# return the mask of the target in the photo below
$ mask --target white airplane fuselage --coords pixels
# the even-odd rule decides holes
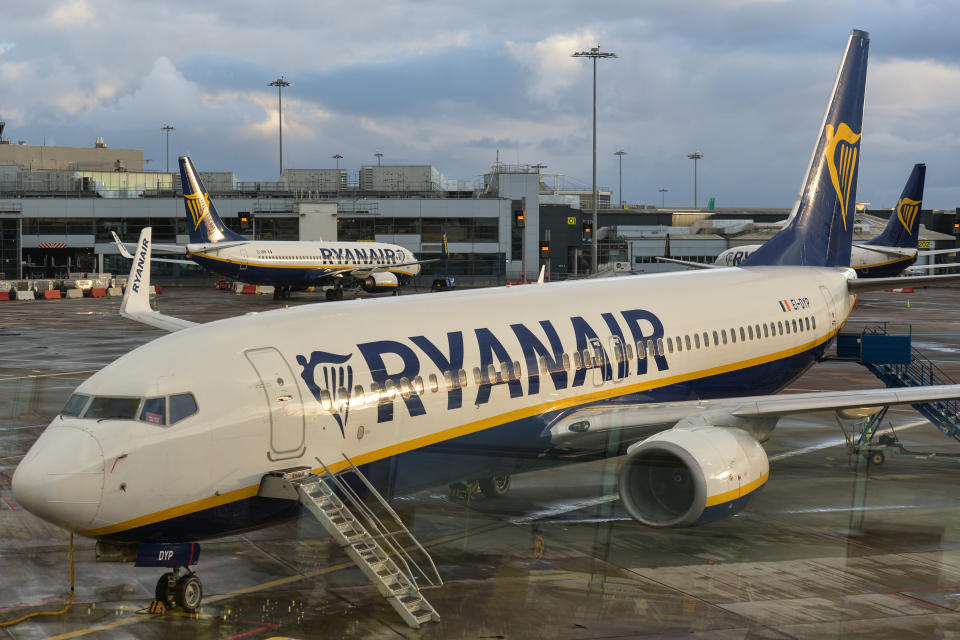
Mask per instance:
[[[212,271],[233,279],[252,284],[302,286],[314,285],[324,278],[355,269],[392,272],[401,283],[418,274],[420,269],[412,252],[397,245],[377,242],[299,241],[251,241],[244,243],[223,243],[187,244],[187,253],[192,260]]]
[[[891,277],[900,273],[916,261],[918,254],[918,250],[909,248],[881,247],[880,250],[872,248],[868,245],[853,245],[851,249],[850,267],[857,271],[858,277]],[[728,249],[718,255],[715,264],[727,267],[734,267],[738,265],[762,245],[745,245]]]
[[[444,483],[478,474],[516,471],[550,449],[548,426],[564,411],[596,403],[688,400],[777,392],[804,372],[823,352],[852,309],[856,297],[846,289],[852,270],[809,267],[752,267],[629,277],[368,301],[359,300],[268,311],[192,327],[159,338],[121,357],[81,384],[74,393],[94,397],[146,399],[193,393],[198,411],[170,426],[134,419],[55,418],[17,469],[14,480],[16,496],[33,512],[65,528],[85,535],[134,540],[191,540],[268,524],[296,513],[296,502],[256,498],[258,484],[267,471],[300,466],[318,468],[317,457],[335,471],[346,466],[344,454],[359,466],[420,454],[427,463],[414,465],[404,477],[409,486]]]

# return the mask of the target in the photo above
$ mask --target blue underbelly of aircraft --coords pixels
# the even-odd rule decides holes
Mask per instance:
[[[471,480],[524,471],[577,461],[568,457],[549,455],[551,446],[547,432],[550,423],[567,412],[590,405],[582,405],[563,412],[525,418],[365,465],[360,469],[385,496],[393,496],[463,480]],[[296,516],[300,505],[297,501],[252,497],[103,537],[116,540],[144,542],[181,542],[221,536],[274,524]],[[593,404],[649,403],[720,398],[732,395],[761,395],[774,393],[784,388],[805,372],[825,351],[829,342],[809,350],[777,361],[614,398]],[[619,454],[630,442],[621,442],[608,453]],[[589,377],[584,392],[598,388]],[[722,512],[705,514],[708,520],[722,517]],[[550,381],[542,380],[540,384],[550,385]],[[505,388],[494,392],[507,393]]]
[[[903,270],[913,265],[916,261],[916,255],[884,264],[855,269],[858,278],[869,278],[892,277],[900,275]]]

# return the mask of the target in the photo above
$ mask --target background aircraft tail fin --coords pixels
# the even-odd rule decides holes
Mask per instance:
[[[852,30],[842,60],[808,167],[796,207],[796,214],[787,226],[743,261],[740,266],[777,265],[849,266],[853,232],[869,39],[865,31]]]
[[[188,229],[191,243],[215,243],[225,241],[247,241],[244,237],[228,229],[221,219],[190,158],[186,156],[180,156],[179,162],[182,189]]]
[[[925,164],[919,162],[914,167],[899,199],[896,207],[882,233],[864,244],[879,246],[916,249],[918,247],[919,231],[919,215],[922,208],[922,202],[925,178]]]

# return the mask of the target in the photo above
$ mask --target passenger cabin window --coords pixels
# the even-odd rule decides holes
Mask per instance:
[[[694,334],[694,345],[696,349],[700,349],[700,347],[701,347],[699,334]]]
[[[750,340],[754,340],[754,334],[753,327],[748,325],[747,330],[748,328],[748,336]],[[741,330],[742,332],[742,327]]]
[[[689,350],[692,348],[691,345],[690,335],[686,335],[684,340],[686,349]]]
[[[159,397],[157,398],[149,398],[145,399],[143,406],[141,410],[139,420],[150,424],[162,426],[166,424],[166,397]]]
[[[816,323],[815,316],[811,318],[812,325],[812,329],[816,330]]]
[[[712,331],[713,340],[713,344],[716,346],[720,345],[718,333],[715,329],[714,331]],[[724,341],[725,343],[725,338]]]
[[[741,342],[745,341],[746,340],[746,336],[745,331],[743,326],[739,327],[739,334]]]
[[[171,395],[169,401],[169,422],[171,425],[198,412],[198,406],[192,393],[182,393],[184,394]]]
[[[636,342],[636,351],[638,360],[646,358],[646,353],[645,348],[643,342]]]
[[[782,321],[778,321],[777,323],[778,327],[778,332],[779,336],[784,334]]]
[[[439,382],[436,374],[430,374],[428,378],[429,387],[431,392],[435,393],[439,391]],[[449,388],[452,381],[449,371],[443,372]]]
[[[669,353],[673,353],[673,343],[672,339],[668,337],[666,341],[667,346],[667,350]]]
[[[791,319],[791,324],[793,328],[794,333],[798,332],[797,331],[797,324],[796,319]]]
[[[658,338],[656,344],[657,349],[656,350],[656,354],[661,355],[661,356],[665,354],[664,347],[664,342],[662,338]]]
[[[72,394],[64,407],[61,411],[61,415],[66,416],[79,417],[83,409],[90,398],[90,396],[82,394]]]
[[[140,398],[104,397],[95,397],[86,410],[83,417],[93,419],[126,419],[131,420],[135,418],[137,410],[140,404]]]
[[[722,329],[721,332],[722,343],[725,345],[727,344],[727,334],[725,329]]]
[[[788,335],[791,333],[789,320],[784,323],[785,325],[785,330]]]
[[[808,332],[811,328],[810,316],[805,318],[806,326],[806,330],[808,330]]]
[[[562,353],[562,365],[564,371],[569,371],[571,366],[570,356],[566,353]]]
[[[765,322],[762,326],[763,328],[763,337],[765,338],[769,337],[768,326]]]

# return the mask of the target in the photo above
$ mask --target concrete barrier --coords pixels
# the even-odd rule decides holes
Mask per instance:
[[[248,285],[244,284],[240,289],[238,289],[237,293],[245,295],[255,295],[257,292],[257,287],[254,285]]]
[[[9,291],[0,291],[0,301],[6,301],[10,300],[10,298]]]
[[[16,300],[34,300],[35,296],[33,290],[19,291],[19,290],[15,292],[16,294]]]
[[[53,289],[49,290],[43,290],[43,299],[56,299],[58,300],[62,298],[61,293],[59,289]]]
[[[107,296],[112,297],[121,297],[123,294],[121,287],[111,287],[106,290]]]
[[[103,298],[107,296],[107,290],[104,288],[95,287],[90,289],[90,297],[97,298]]]
[[[83,298],[83,289],[67,289],[65,292],[65,298],[70,299]]]

